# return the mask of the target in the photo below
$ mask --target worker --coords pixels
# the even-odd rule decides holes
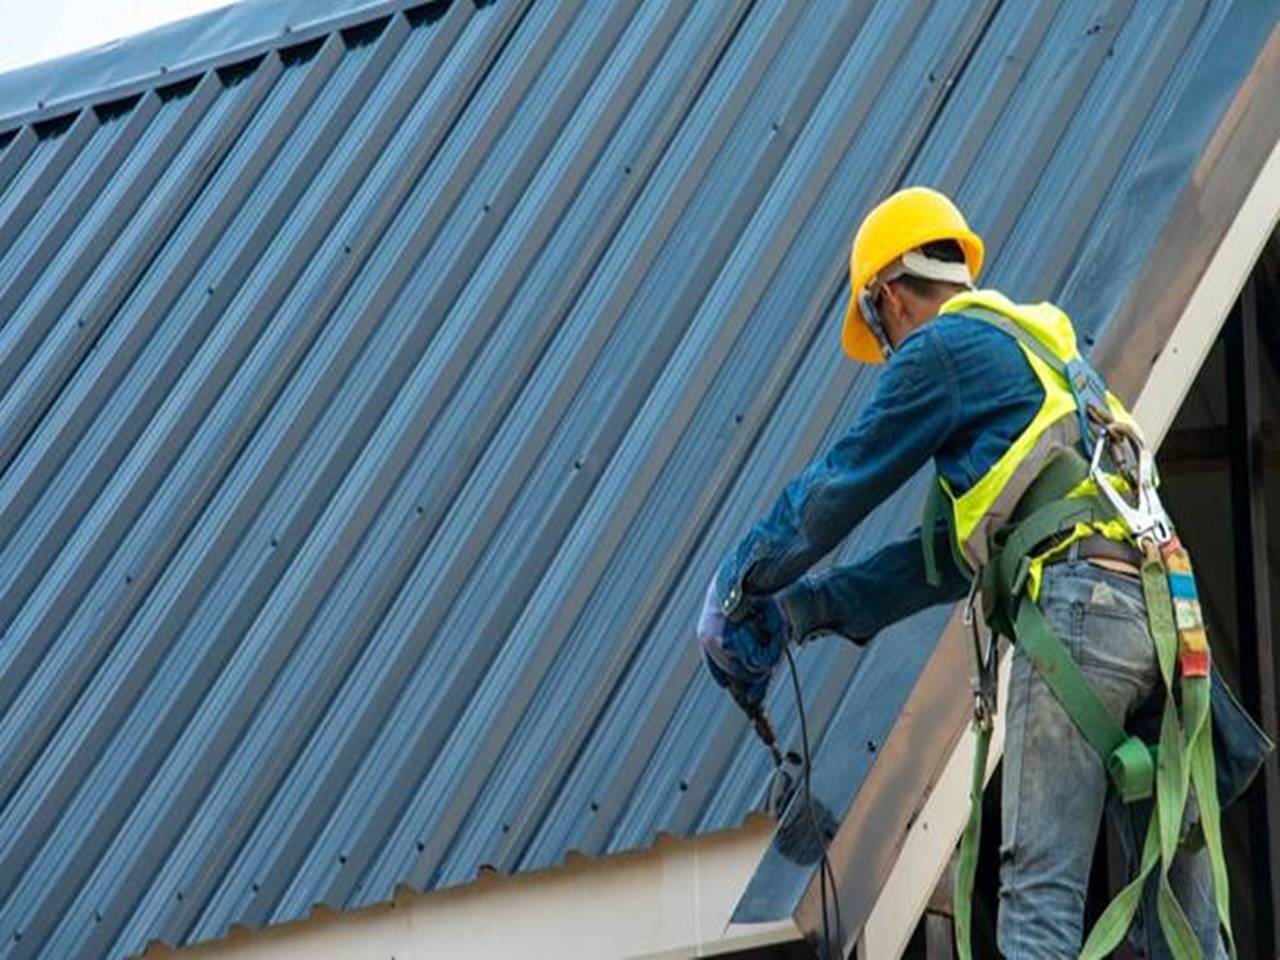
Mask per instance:
[[[1247,783],[1268,746],[1232,700],[1219,711],[1221,684],[1211,670],[1188,558],[1158,503],[1148,452],[1129,414],[1081,356],[1069,318],[1051,303],[1017,304],[995,290],[975,290],[985,245],[947,196],[915,186],[895,193],[871,211],[854,236],[850,262],[852,294],[843,328],[843,349],[856,361],[884,365],[869,402],[844,436],[791,482],[715,572],[699,622],[698,636],[707,666],[750,715],[757,716],[784,647],[828,631],[865,644],[886,627],[924,608],[965,599],[1013,643],[1004,747],[998,945],[1008,959],[1102,957],[1128,934],[1150,957],[1215,958],[1233,955],[1211,751],[1209,712],[1246,759],[1232,765]],[[932,458],[935,471],[921,529],[852,564],[805,573]],[[975,719],[980,757],[957,878],[957,942],[962,956],[969,956],[969,910],[986,754],[995,706],[994,661],[975,632]],[[1136,880],[1110,905],[1085,943],[1083,916],[1093,851],[1104,808],[1112,811],[1133,858]],[[1132,732],[1153,715],[1161,725],[1162,765],[1153,765],[1151,747]]]

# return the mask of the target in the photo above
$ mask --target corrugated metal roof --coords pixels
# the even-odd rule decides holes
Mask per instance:
[[[248,1],[209,32],[178,30],[184,57],[201,36],[224,41],[196,64],[142,81],[108,57],[0,78],[0,104],[28,104],[32,90],[58,89],[61,102],[0,124],[0,934],[8,957],[117,956],[305,915],[317,902],[343,908],[473,879],[479,869],[524,870],[735,824],[763,798],[768,763],[732,706],[699,673],[690,625],[713,563],[790,475],[854,417],[874,381],[836,349],[849,227],[896,183],[925,181],[953,190],[994,252],[989,278],[1025,300],[1063,291],[1079,253],[1105,235],[1109,204],[1131,178],[1235,3],[770,3],[750,2],[361,4],[266,47],[263,29],[297,4]],[[812,726],[822,732],[873,677],[882,696],[867,731],[888,725],[938,633],[939,613],[909,621],[862,663],[847,644],[818,644],[802,656]],[[911,526],[918,484],[862,525],[844,556]],[[1090,288],[1125,282],[1137,265],[1120,262]],[[788,697],[778,696],[782,735],[795,738]],[[1106,311],[1076,317],[1087,332],[1105,325]],[[49,81],[64,68],[91,89]],[[1159,222],[1134,230],[1149,247]]]

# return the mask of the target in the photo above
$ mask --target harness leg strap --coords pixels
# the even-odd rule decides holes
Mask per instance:
[[[1024,597],[1019,605],[1015,628],[1018,643],[1031,659],[1036,669],[1077,727],[1101,757],[1108,773],[1124,801],[1131,802],[1151,796],[1155,778],[1155,767],[1150,749],[1140,738],[1129,735],[1111,713],[1054,632],[1036,603]]]

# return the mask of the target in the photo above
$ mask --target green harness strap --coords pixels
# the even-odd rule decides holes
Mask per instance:
[[[1235,956],[1214,772],[1207,677],[1181,677],[1182,713],[1180,718],[1173,693],[1179,641],[1167,573],[1159,554],[1153,551],[1142,568],[1149,623],[1166,687],[1166,699],[1156,763],[1150,746],[1125,732],[1051,628],[1036,603],[1024,593],[1030,549],[1049,536],[1074,529],[1076,523],[1108,518],[1106,506],[1096,498],[1053,499],[1064,487],[1073,489],[1081,465],[1069,461],[1046,472],[1043,488],[1038,481],[1020,507],[1025,517],[998,542],[999,549],[983,572],[984,598],[996,608],[990,622],[1017,640],[1078,728],[1098,753],[1124,802],[1156,796],[1138,873],[1105,910],[1087,939],[1081,957],[1101,959],[1116,948],[1133,922],[1146,879],[1158,865],[1157,917],[1176,960],[1201,960],[1202,954],[1194,933],[1168,882],[1168,871],[1178,845],[1189,789],[1194,786],[1200,807],[1200,822],[1213,873],[1215,903],[1231,957]],[[975,756],[970,788],[971,812],[960,846],[954,892],[957,947],[961,960],[971,960],[972,895],[981,827],[981,803],[991,738],[990,718],[975,722]]]
[[[957,952],[960,960],[972,960],[972,899],[981,835],[982,803],[992,730],[992,720],[989,716],[982,722],[975,717],[973,726],[975,739],[974,756],[970,785],[970,812],[961,840],[953,881],[953,914]]]
[[[941,582],[936,555],[935,536],[939,522],[944,520],[948,513],[942,509],[946,495],[941,477],[935,473],[933,481],[928,489],[922,510],[921,535],[925,577],[927,583],[932,586],[939,586]],[[954,535],[948,537],[956,567],[960,571],[969,571],[969,566],[962,554]]]
[[[1140,905],[1143,886],[1158,865],[1157,912],[1162,932],[1177,960],[1201,960],[1203,953],[1193,930],[1171,888],[1167,875],[1179,844],[1190,788],[1194,788],[1199,810],[1199,826],[1210,861],[1218,922],[1231,958],[1237,957],[1229,910],[1229,886],[1221,834],[1221,814],[1216,785],[1210,707],[1210,677],[1177,675],[1178,637],[1166,568],[1153,546],[1143,563],[1142,576],[1150,630],[1154,640],[1166,693],[1157,753],[1156,799],[1137,876],[1121,890],[1099,918],[1082,949],[1081,958],[1101,960],[1119,946]],[[1175,681],[1180,689],[1182,705],[1180,716],[1174,693]]]
[[[1000,541],[1001,553],[980,572],[987,623],[1005,635],[1013,635],[1013,624],[1003,620],[997,598],[1021,591],[1029,564],[1022,562],[1036,544],[1064,529],[1072,529],[1076,522],[1087,522],[1097,515],[1102,505],[1094,498],[1067,500],[1065,496],[1087,476],[1088,468],[1082,457],[1070,450],[1049,462],[1021,500],[1018,511],[1020,522]],[[975,753],[970,784],[970,815],[960,845],[954,880],[954,919],[958,951],[962,960],[970,960],[972,898],[981,834],[982,799],[992,731],[991,715],[974,716]],[[921,529],[925,571],[931,583],[939,582],[933,532],[942,514],[944,491],[941,479],[936,477],[924,504]],[[979,665],[984,661],[977,633],[972,634],[974,662]],[[967,569],[959,553],[954,530],[950,539],[959,569]],[[1083,688],[1096,703],[1097,697],[1086,684]],[[1114,739],[1114,730],[1106,731],[1107,739]],[[999,562],[1012,558],[1018,562]]]
[[[1017,518],[1029,518],[1043,507],[1062,500],[1087,477],[1089,466],[1076,451],[1063,451],[1045,465],[1035,482],[1019,502]],[[941,582],[936,553],[934,534],[940,521],[944,521],[950,514],[943,509],[946,495],[943,479],[936,472],[922,507],[921,542],[926,582],[937,587]],[[1010,536],[1019,538],[1013,541],[1013,548],[1024,554],[1037,543],[1061,529],[1045,515],[1034,529],[1023,520]],[[949,539],[957,569],[964,571],[970,570],[968,561],[962,555],[954,530]],[[1071,501],[1085,511],[1101,504],[1088,498],[1076,498]],[[1044,533],[1032,538],[1040,527]],[[1009,541],[1001,541],[1006,549]]]
[[[975,575],[975,587],[981,584],[986,621],[994,633],[1014,638],[1097,754],[1124,803],[1156,795],[1138,873],[1105,910],[1084,944],[1081,958],[1101,960],[1119,945],[1133,921],[1148,877],[1158,868],[1157,909],[1159,924],[1176,960],[1203,960],[1197,938],[1171,887],[1167,874],[1177,851],[1190,790],[1194,788],[1200,811],[1200,831],[1210,858],[1219,923],[1232,958],[1236,954],[1229,913],[1229,896],[1216,784],[1209,703],[1210,685],[1202,633],[1199,641],[1203,667],[1178,675],[1180,628],[1202,630],[1189,561],[1183,551],[1182,583],[1188,583],[1195,612],[1187,615],[1185,598],[1176,607],[1170,590],[1170,569],[1155,542],[1145,545],[1142,578],[1149,625],[1165,687],[1165,705],[1156,749],[1128,734],[1100,698],[1026,589],[1034,549],[1046,539],[1113,516],[1100,497],[1067,497],[1088,474],[1088,465],[1079,453],[1070,451],[1049,463],[1023,497],[1011,524],[992,538],[988,563]],[[955,877],[954,900],[957,949],[961,960],[971,960],[972,895],[980,837],[983,792],[993,724],[989,709],[975,710],[975,754],[970,789],[970,816],[961,842]],[[1062,377],[1075,396],[1083,438],[1089,436],[1091,405],[1106,411],[1105,386],[1085,361],[1064,362],[1030,333],[997,311],[975,307],[962,311],[1005,332]],[[940,582],[934,540],[946,490],[936,477],[925,500],[921,534],[926,580],[935,586]],[[951,541],[959,569],[968,569],[953,531]],[[981,641],[974,630],[975,662],[983,666]]]
[[[1001,548],[982,572],[987,621],[999,633],[1017,638],[1071,717],[1104,761],[1109,774],[1126,801],[1151,795],[1155,769],[1150,751],[1142,741],[1125,733],[1050,627],[1036,603],[1024,594],[1031,548],[1057,533],[1074,530],[1075,525],[1109,517],[1104,506],[1096,497],[1064,498],[1065,492],[1075,488],[1088,469],[1078,455],[1071,451],[1049,464],[1019,506],[1025,518],[997,540]],[[974,719],[975,754],[970,785],[970,814],[961,842],[954,879],[953,899],[957,949],[961,960],[971,960],[972,901],[981,832],[982,798],[992,730],[990,718]],[[1007,616],[1009,608],[1017,611],[1013,619]]]
[[[1149,749],[1141,739],[1128,734],[1106,706],[1053,630],[1036,603],[1025,597],[1019,605],[1015,628],[1018,643],[1030,658],[1034,666],[1084,736],[1102,759],[1107,772],[1126,804],[1151,796],[1155,777],[1155,766]]]

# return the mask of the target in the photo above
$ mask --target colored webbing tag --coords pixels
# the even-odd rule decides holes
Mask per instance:
[[[1202,611],[1189,554],[1175,535],[1171,540],[1161,546],[1161,553],[1167,573],[1178,640],[1178,661],[1183,677],[1205,677],[1209,676],[1210,658],[1207,637],[1204,627]]]

